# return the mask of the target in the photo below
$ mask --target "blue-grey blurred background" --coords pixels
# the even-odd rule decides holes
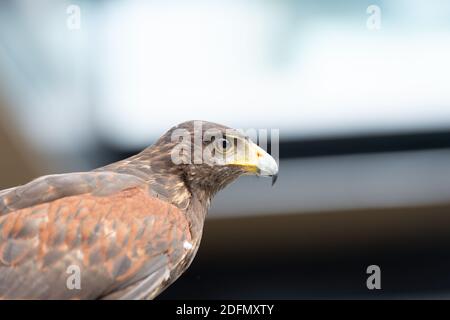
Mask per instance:
[[[187,273],[160,298],[444,298],[450,295],[450,2],[443,0],[329,1],[259,0],[177,1],[99,0],[95,1],[3,0],[0,4],[0,189],[10,187],[44,174],[88,170],[126,157],[143,149],[176,123],[194,118],[222,123],[235,128],[280,129],[280,177],[274,189],[263,179],[245,177],[220,194],[212,205],[199,255]],[[372,264],[381,266],[383,289],[372,291],[366,288],[366,267]]]

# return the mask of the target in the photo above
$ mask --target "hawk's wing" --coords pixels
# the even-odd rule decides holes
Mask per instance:
[[[146,185],[138,177],[110,172],[91,172],[49,176],[33,181],[26,185],[4,191],[0,195],[0,297],[8,299],[63,299],[74,298],[87,299],[107,297],[121,298],[141,298],[155,295],[164,285],[170,271],[181,262],[186,254],[185,241],[191,241],[188,223],[183,213],[176,207],[152,196]]]
[[[82,172],[80,173],[74,173],[44,176],[32,181],[27,184],[21,186],[0,191],[0,216],[10,212],[48,202],[65,197],[91,193],[97,196],[106,196],[128,188],[144,185],[144,181],[135,176],[124,174],[118,174],[114,172]]]

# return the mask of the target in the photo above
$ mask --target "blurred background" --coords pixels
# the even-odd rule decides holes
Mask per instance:
[[[62,1],[50,0],[2,0],[0,6],[0,189],[16,186],[44,174],[88,170],[127,157],[148,146],[173,125],[189,119],[204,119],[243,129],[280,129],[280,177],[273,189],[268,180],[244,177],[216,197],[207,220],[202,246],[189,271],[159,298],[188,298],[273,298],[449,298],[450,290],[450,2],[443,0],[338,1],[322,0],[141,1],[133,0]],[[381,290],[366,289],[367,267],[374,264],[381,268]]]

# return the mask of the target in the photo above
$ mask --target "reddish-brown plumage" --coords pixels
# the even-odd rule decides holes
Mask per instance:
[[[171,204],[150,196],[146,187],[135,187],[104,197],[86,194],[67,197],[12,212],[0,217],[1,236],[0,241],[0,265],[14,268],[15,277],[9,277],[10,281],[26,286],[38,278],[46,279],[48,273],[54,273],[55,267],[63,274],[71,264],[79,265],[87,280],[100,270],[106,271],[103,275],[106,279],[105,287],[116,287],[141,280],[137,275],[142,268],[152,260],[152,253],[166,255],[168,263],[164,268],[173,269],[188,252],[183,246],[184,241],[192,241],[189,226],[185,215],[177,208]],[[65,291],[64,298],[90,298],[91,287],[87,283],[79,290],[67,290],[65,281],[60,281],[59,285],[55,282],[54,295],[50,292],[43,298],[59,298],[58,294]],[[33,294],[27,295],[26,290],[16,294],[7,290],[10,284],[3,278],[1,282],[2,298],[34,298]],[[20,269],[29,262],[33,262],[32,272],[24,274]],[[13,244],[17,252],[13,256],[8,252]],[[107,289],[99,294],[104,297],[109,293]],[[27,246],[20,246],[19,242],[24,242]]]

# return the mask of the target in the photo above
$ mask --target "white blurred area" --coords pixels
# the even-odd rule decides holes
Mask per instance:
[[[54,153],[78,153],[79,149],[94,148],[98,138],[124,149],[144,147],[175,123],[191,119],[207,119],[240,128],[280,128],[282,138],[301,138],[314,136],[441,128],[450,125],[450,23],[448,2],[436,1],[380,1],[381,17],[381,31],[371,31],[366,28],[367,6],[359,1],[344,1],[338,5],[331,1],[119,1],[46,1],[17,0],[0,2],[0,74],[1,92],[34,145]],[[68,30],[66,8],[76,3],[81,9],[81,30]]]
[[[222,123],[236,128],[279,129],[281,141],[337,136],[446,130],[450,127],[450,2],[413,0],[377,1],[381,11],[381,29],[373,32],[366,27],[368,3],[357,0],[336,1],[327,0],[311,1],[267,0],[177,1],[99,0],[95,1],[3,0],[0,4],[0,109],[6,109],[11,117],[8,121],[42,160],[39,174],[93,169],[95,157],[101,158],[105,145],[116,151],[133,151],[146,147],[171,126],[186,120],[201,119]],[[340,209],[428,204],[447,201],[450,188],[449,153],[432,151],[305,159],[281,160],[279,181],[275,189],[269,189],[269,182],[256,184],[250,179],[242,179],[219,196],[212,212],[217,215],[287,212],[321,211]],[[80,30],[67,29],[67,7],[78,4],[81,13]],[[270,193],[274,196],[261,199],[261,194]]]
[[[450,29],[441,30],[417,30],[413,27],[389,25],[389,20],[394,20],[398,14],[388,15],[390,4],[386,3],[383,7],[386,12],[386,26],[378,32],[368,32],[365,22],[367,16],[364,6],[350,6],[347,16],[325,15],[303,18],[303,7],[281,2],[222,2],[207,5],[203,2],[176,4],[143,4],[139,2],[117,6],[113,3],[107,12],[103,32],[105,39],[102,57],[100,118],[107,119],[101,126],[109,137],[113,131],[118,142],[125,144],[136,143],[144,145],[146,137],[158,135],[171,124],[189,119],[207,119],[230,124],[236,127],[279,128],[285,137],[299,137],[355,133],[419,129],[447,126],[450,122],[450,88],[449,81]],[[293,10],[299,10],[297,18],[293,18]],[[414,8],[414,1],[406,5]]]

